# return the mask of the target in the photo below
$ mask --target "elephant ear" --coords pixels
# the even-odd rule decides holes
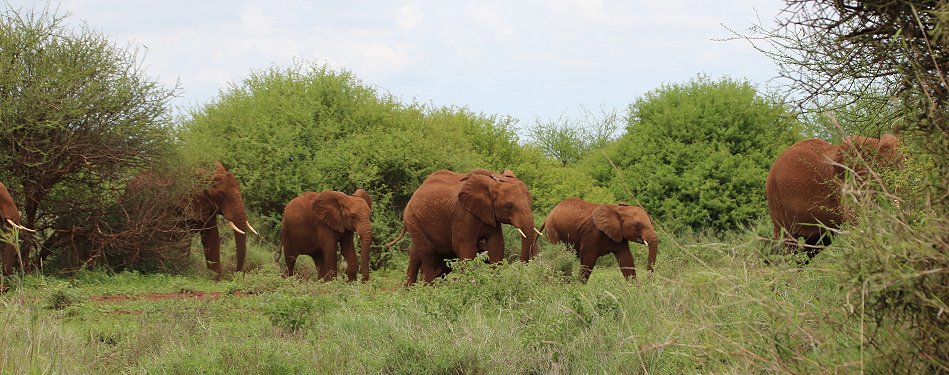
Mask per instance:
[[[364,190],[360,188],[355,191],[352,196],[355,197],[361,198],[366,201],[366,202],[370,209],[371,211],[372,204],[372,200],[368,193]]]
[[[345,231],[342,216],[342,208],[337,196],[325,192],[320,194],[319,194],[312,204],[313,210],[319,220],[320,220],[333,230],[341,233]]]
[[[620,242],[623,240],[622,225],[620,221],[618,213],[615,207],[607,205],[602,205],[593,210],[592,215],[593,221],[596,227],[602,231],[612,240],[616,242]]]
[[[509,169],[505,169],[502,173],[503,176],[510,178],[516,178],[516,176],[513,171]]]
[[[482,175],[469,175],[463,180],[461,190],[458,194],[458,198],[461,205],[464,209],[474,215],[483,222],[494,227],[498,226],[494,211],[492,195],[490,187],[493,182],[492,178]]]

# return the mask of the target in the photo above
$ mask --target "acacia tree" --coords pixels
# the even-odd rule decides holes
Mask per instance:
[[[563,116],[555,120],[537,120],[534,126],[530,128],[531,144],[537,147],[546,155],[558,161],[564,166],[572,164],[583,158],[587,153],[604,146],[614,139],[614,135],[619,128],[622,118],[616,111],[603,111],[598,115],[582,107],[580,119],[573,119]]]
[[[0,150],[0,178],[15,192],[25,225],[38,230],[33,245],[40,244],[43,257],[54,251],[69,251],[83,234],[101,232],[102,220],[109,205],[124,187],[124,181],[132,170],[142,168],[167,155],[170,143],[170,123],[165,107],[176,90],[165,88],[145,76],[136,50],[118,46],[99,33],[84,26],[75,31],[65,25],[67,16],[44,11],[12,9],[8,7],[0,16]]]

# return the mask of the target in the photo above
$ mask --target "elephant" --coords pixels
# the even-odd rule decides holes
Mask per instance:
[[[186,194],[175,203],[176,209],[183,217],[182,221],[189,231],[200,231],[207,267],[219,276],[222,272],[220,257],[220,236],[216,217],[221,214],[234,232],[237,262],[236,271],[243,271],[246,255],[246,231],[259,234],[250,224],[247,218],[239,183],[235,175],[226,169],[219,161],[214,161],[214,170],[195,169],[193,173],[199,183],[193,187],[188,189]],[[139,191],[151,187],[171,186],[175,181],[154,171],[145,171],[134,177],[128,187],[128,191]]]
[[[286,275],[293,276],[296,258],[301,255],[309,255],[317,265],[320,278],[325,281],[335,278],[337,270],[337,244],[347,263],[346,273],[348,281],[355,281],[357,273],[361,268],[362,281],[369,281],[369,253],[372,236],[370,217],[372,201],[369,195],[362,189],[357,189],[352,196],[336,191],[306,192],[290,201],[285,208],[282,221],[281,241],[287,268]],[[357,263],[353,236],[355,231],[360,236],[360,254],[361,260]]]
[[[35,231],[21,225],[21,220],[19,211],[11,195],[4,185],[0,182],[0,220],[0,230],[9,233],[15,233],[11,230],[15,228],[20,231],[35,232]],[[0,238],[0,252],[2,252],[2,260],[3,264],[2,275],[7,277],[13,273],[13,266],[18,262],[18,257],[16,248],[13,244],[3,240],[16,241],[16,238],[6,238],[5,236]]]
[[[808,258],[812,258],[824,247],[830,245],[832,231],[849,218],[849,214],[840,207],[841,183],[847,169],[851,169],[859,176],[866,174],[870,165],[898,165],[902,159],[898,138],[891,134],[885,134],[879,139],[860,136],[849,136],[838,146],[821,139],[814,138],[795,143],[778,156],[769,171],[766,182],[766,193],[769,211],[773,226],[773,237],[775,241],[782,240],[787,247],[797,249],[797,237],[803,237]]]
[[[629,248],[629,241],[645,244],[648,248],[647,270],[652,272],[658,251],[659,241],[649,216],[644,209],[621,202],[617,204],[593,204],[578,198],[570,198],[560,202],[549,214],[542,228],[548,240],[554,244],[562,242],[568,244],[576,251],[581,263],[579,274],[581,281],[585,283],[599,257],[612,253],[617,260],[622,274],[627,278],[636,278],[634,261]]]
[[[408,230],[411,238],[406,284],[410,286],[416,282],[420,268],[426,283],[432,282],[434,278],[449,271],[443,260],[457,258],[465,260],[473,259],[480,248],[487,251],[489,263],[500,262],[504,256],[504,239],[500,223],[514,225],[523,237],[520,256],[521,261],[528,261],[536,252],[536,238],[540,233],[534,226],[530,194],[525,184],[508,169],[499,174],[483,169],[475,169],[466,174],[462,174],[447,170],[434,171],[412,195],[403,213],[404,226],[399,238]]]

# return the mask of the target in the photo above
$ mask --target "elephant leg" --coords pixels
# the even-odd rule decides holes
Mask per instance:
[[[222,272],[220,260],[220,237],[217,225],[212,226],[201,230],[201,240],[204,251],[207,267],[219,274]]]
[[[2,275],[7,277],[13,273],[13,265],[17,262],[16,251],[13,245],[8,244],[4,244],[0,247],[0,251],[2,251],[2,260],[3,264]]]
[[[322,248],[322,266],[319,271],[320,280],[327,281],[334,279],[337,273],[337,243],[332,239],[327,239],[323,241]]]
[[[621,272],[626,279],[636,278],[634,259],[631,254],[629,248],[614,251],[614,255],[617,261],[620,268]]]
[[[409,286],[413,285],[417,280],[419,269],[421,264],[421,260],[414,248],[413,244],[409,251],[409,256],[406,279],[406,285]]]
[[[503,234],[500,230],[497,233],[485,239],[485,245],[488,255],[488,263],[496,263],[501,261],[504,257],[504,246],[505,246]]]
[[[594,251],[590,250],[585,252],[581,252],[580,257],[581,263],[579,272],[580,279],[582,283],[586,283],[591,273],[598,258],[598,254]]]
[[[287,269],[286,270],[286,276],[291,277],[294,275],[295,264],[297,257],[297,255],[293,255],[287,254],[285,252],[285,260]]]
[[[423,280],[427,283],[431,283],[438,276],[436,268],[436,256],[433,254],[420,257],[421,263],[421,269],[423,276]],[[443,260],[441,263],[444,264]]]
[[[347,264],[346,267],[346,275],[349,282],[355,281],[359,270],[359,266],[354,245],[354,241],[351,234],[348,236],[344,235],[340,242],[340,250]]]

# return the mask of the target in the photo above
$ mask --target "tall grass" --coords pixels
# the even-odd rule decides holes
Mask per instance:
[[[598,265],[587,285],[576,281],[577,259],[563,247],[544,244],[540,258],[528,264],[487,265],[479,260],[455,264],[456,272],[430,286],[402,287],[402,270],[375,272],[370,283],[321,282],[280,276],[276,266],[268,265],[215,284],[201,278],[130,274],[105,277],[91,271],[70,281],[28,275],[18,289],[4,295],[2,361],[17,372],[305,373],[589,373],[777,372],[782,373],[849,372],[886,368],[888,362],[878,362],[864,339],[881,326],[853,306],[860,306],[850,290],[848,252],[834,245],[802,269],[793,261],[766,266],[760,252],[770,245],[759,240],[758,228],[721,239],[699,234],[690,239],[665,236],[655,273],[639,272],[640,278],[625,282],[615,265]],[[156,291],[207,290],[223,291],[222,298],[90,302],[89,296],[109,293],[110,289],[129,297]],[[61,309],[51,308],[57,289],[80,296]],[[643,269],[644,250],[636,248],[634,253]]]

